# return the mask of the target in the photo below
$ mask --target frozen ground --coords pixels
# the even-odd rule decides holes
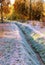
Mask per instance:
[[[40,30],[37,30],[37,27],[39,28],[38,26],[36,27],[31,25],[33,24],[28,24],[24,23],[26,24],[22,23],[24,24],[20,23],[16,23],[20,29],[21,29],[24,34],[26,39],[30,42],[32,43],[30,43],[32,46],[36,51],[36,53],[37,51],[45,64],[45,34],[43,32],[45,31],[41,32]],[[41,27],[40,29],[42,30]]]
[[[40,63],[40,59],[39,61],[38,58],[36,54],[32,48],[31,49],[31,45],[30,47],[26,40],[24,34],[23,36],[23,31],[22,33],[20,29],[16,24],[10,23],[2,23],[4,24],[0,24],[0,65],[43,65]]]
[[[30,26],[34,28],[36,30],[45,35],[45,26],[41,28],[42,24],[41,22],[37,21],[28,21]],[[35,26],[33,26],[32,22],[36,23],[35,24]]]

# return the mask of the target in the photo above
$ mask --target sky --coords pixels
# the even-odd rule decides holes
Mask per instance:
[[[44,0],[44,1],[45,1],[45,0]]]
[[[10,0],[11,4],[13,4],[15,0]]]
[[[11,4],[13,4],[15,0],[10,0]],[[44,1],[45,3],[45,0],[43,0]]]

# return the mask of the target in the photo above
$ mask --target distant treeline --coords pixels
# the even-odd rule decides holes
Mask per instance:
[[[26,0],[24,0],[24,2],[19,1],[15,1],[13,5],[11,6],[9,6],[10,3],[9,2],[5,5],[7,6],[3,6],[3,14],[4,12],[3,16],[7,18],[9,20],[40,20],[42,18],[43,12],[43,2],[41,1],[35,2],[36,1],[34,0],[34,2],[32,2],[30,0],[29,4],[26,4]],[[3,4],[5,3],[4,1]]]

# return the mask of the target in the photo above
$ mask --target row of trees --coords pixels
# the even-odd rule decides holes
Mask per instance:
[[[2,17],[3,19],[3,13],[5,14],[5,17],[7,13],[7,16],[9,12],[9,17],[8,15],[7,19],[14,20],[40,20],[40,19],[42,15],[43,8],[43,4],[42,0],[40,0],[37,2],[31,2],[31,0],[30,0],[28,4],[26,4],[27,0],[22,0],[24,1],[20,0],[15,0],[14,4],[11,6],[13,6],[13,10],[12,7],[10,10],[9,3],[10,5],[10,0],[0,0],[1,6],[1,16],[2,14],[1,18],[3,21]],[[11,9],[12,13],[10,15],[10,11]],[[34,1],[35,1],[36,0],[34,0]],[[28,5],[29,5],[29,6],[28,7]],[[2,11],[3,11],[3,12],[2,12]]]
[[[20,17],[18,18],[26,20],[32,20],[30,19],[35,20],[40,20],[41,16],[42,16],[43,6],[43,2],[42,1],[34,2],[31,3],[31,0],[28,7],[28,3],[26,6],[26,0],[23,1],[25,2],[15,2],[14,5],[14,9],[18,14]]]

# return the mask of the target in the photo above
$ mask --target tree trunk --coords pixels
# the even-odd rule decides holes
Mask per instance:
[[[30,0],[30,5],[29,14],[29,18],[31,21],[31,0]]]
[[[3,22],[3,8],[2,7],[3,7],[1,2],[1,22],[2,24]]]

